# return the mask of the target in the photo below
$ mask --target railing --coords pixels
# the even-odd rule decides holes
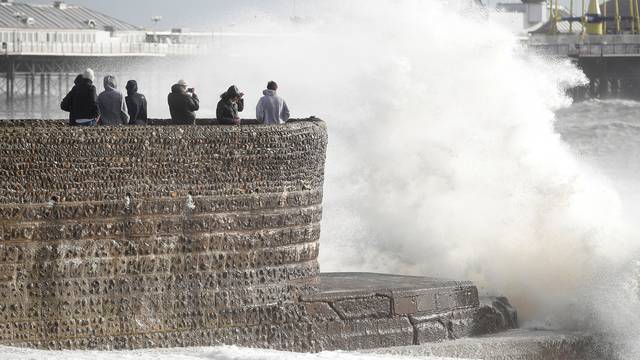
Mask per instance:
[[[177,44],[155,43],[52,43],[40,42],[36,43],[20,42],[8,43],[4,53],[7,55],[19,55],[74,56],[80,55],[87,56],[158,56],[191,55],[205,54],[210,51],[210,47],[203,44]]]
[[[541,53],[557,56],[582,57],[640,57],[640,35],[617,35],[587,36],[575,35],[555,36],[547,35],[545,36],[535,35],[531,37],[527,43],[528,48]]]

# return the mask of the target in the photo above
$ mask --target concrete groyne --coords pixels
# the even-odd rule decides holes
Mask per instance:
[[[293,349],[310,349],[303,310],[296,299],[317,289],[319,270],[317,259],[327,132],[322,121],[303,121],[274,127],[162,126],[102,128],[69,128],[58,122],[19,120],[0,123],[0,344],[52,349],[109,349],[227,344]]]

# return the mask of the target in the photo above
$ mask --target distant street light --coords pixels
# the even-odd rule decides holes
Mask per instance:
[[[156,31],[157,33],[157,24],[161,21],[163,17],[161,16],[153,16],[152,15],[151,20],[153,23],[154,24],[152,28],[153,28],[153,41],[157,43],[158,41],[159,43],[157,36]]]

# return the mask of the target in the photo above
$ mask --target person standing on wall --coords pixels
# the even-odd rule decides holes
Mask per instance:
[[[241,125],[241,119],[238,113],[243,111],[244,107],[244,98],[243,100],[244,93],[240,92],[238,88],[233,84],[227,91],[220,96],[221,98],[217,105],[216,116],[220,124],[225,125]]]
[[[196,117],[196,113],[199,109],[200,105],[199,99],[194,88],[189,88],[187,82],[184,80],[180,80],[171,87],[171,92],[168,96],[168,102],[173,125],[174,124],[179,125],[191,125],[195,124]]]
[[[285,101],[277,95],[277,91],[278,87],[277,83],[273,81],[269,81],[267,85],[267,89],[263,91],[263,96],[259,101],[256,108],[256,118],[258,122],[267,125],[277,125],[286,122],[290,116],[290,111]]]
[[[72,88],[63,99],[60,105],[61,110],[68,112],[70,112],[72,100],[78,85],[79,85],[83,78],[82,74],[77,75],[77,76],[74,81],[74,85]],[[69,117],[69,123],[70,127],[75,125],[75,121],[70,113]]]
[[[147,102],[146,97],[142,94],[138,93],[138,83],[134,80],[129,80],[126,85],[127,95],[126,99],[125,99],[128,112],[130,118],[128,123],[131,125],[146,125],[148,120],[147,113]]]
[[[93,70],[87,69],[75,80],[75,85],[63,100],[61,104],[61,109],[70,113],[69,117],[71,126],[92,126],[96,125],[99,115],[99,109],[97,101],[97,91],[93,83],[95,76]]]
[[[125,125],[129,123],[129,116],[125,98],[121,92],[117,90],[117,81],[115,77],[111,75],[107,75],[104,79],[104,86],[105,90],[98,96],[98,104],[100,111],[100,125],[105,126],[110,126]]]

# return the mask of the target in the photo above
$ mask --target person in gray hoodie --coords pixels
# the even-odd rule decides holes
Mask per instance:
[[[276,82],[270,81],[267,86],[267,89],[263,91],[263,96],[259,101],[256,108],[256,117],[259,123],[267,125],[274,125],[283,123],[289,120],[290,114],[289,108],[284,100],[277,95],[278,86]]]
[[[115,77],[111,75],[107,75],[104,79],[104,86],[105,90],[98,97],[98,104],[100,112],[100,125],[106,126],[127,125],[130,119],[124,95],[119,91],[117,89],[117,81]]]

